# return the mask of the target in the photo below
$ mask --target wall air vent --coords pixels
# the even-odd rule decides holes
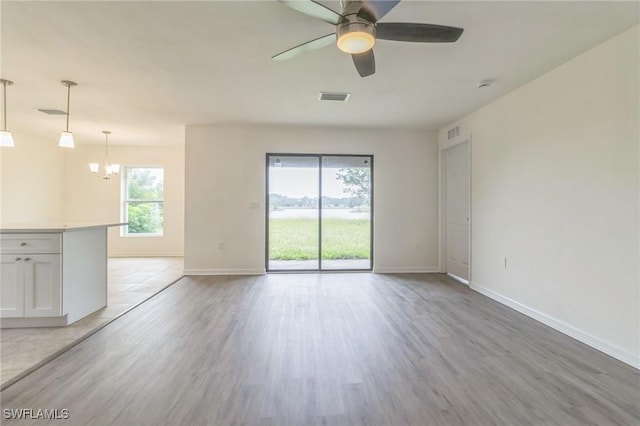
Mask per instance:
[[[349,99],[350,95],[349,93],[333,92],[321,92],[319,96],[319,100],[322,101],[332,101],[345,102]]]
[[[459,136],[459,126],[457,126],[449,130],[448,131],[448,140],[450,140],[458,136]]]
[[[55,109],[39,109],[37,110],[41,112],[50,115],[66,115],[68,114],[64,111],[59,110]]]

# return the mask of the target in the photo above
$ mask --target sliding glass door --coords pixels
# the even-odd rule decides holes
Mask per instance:
[[[319,193],[320,179],[318,174],[320,159],[316,156],[268,156],[267,196],[268,200],[267,241],[267,270],[318,270],[320,266],[318,246],[320,240]]]
[[[267,174],[266,267],[268,271],[366,270],[372,270],[372,215],[373,211],[372,188],[372,156],[297,154],[267,154]]]
[[[321,161],[322,167],[321,230],[321,251],[322,269],[331,270],[363,270],[371,269],[371,194],[370,188],[371,178],[371,157],[365,156],[322,156]]]

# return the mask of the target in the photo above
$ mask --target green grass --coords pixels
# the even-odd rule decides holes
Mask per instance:
[[[269,229],[269,259],[274,260],[310,260],[317,259],[318,235],[318,221],[314,219],[296,218],[288,219],[271,219]],[[322,258],[326,260],[347,259],[368,259],[370,255],[370,221],[366,219],[323,219],[323,224]]]

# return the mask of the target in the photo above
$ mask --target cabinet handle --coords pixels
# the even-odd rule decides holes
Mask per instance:
[[[21,242],[21,246],[25,246],[28,244],[25,242]]]
[[[25,261],[30,261],[31,259],[32,258],[29,257],[25,258]]]
[[[23,259],[21,257],[17,257],[15,260],[15,261],[19,261]]]

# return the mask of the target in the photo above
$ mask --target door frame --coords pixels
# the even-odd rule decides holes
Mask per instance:
[[[472,134],[462,134],[440,144],[439,149],[439,201],[440,205],[439,212],[439,272],[448,274],[446,265],[447,251],[447,232],[446,195],[446,152],[451,148],[466,142],[468,143],[469,185],[469,229],[468,248],[469,270],[469,279],[467,281],[455,276],[449,275],[467,285],[472,284],[472,274],[473,270],[472,265],[472,229],[473,223],[472,200]]]
[[[304,153],[268,153],[265,154],[265,271],[275,273],[333,272],[372,272],[374,260],[374,154],[326,154]],[[318,218],[319,222],[318,231],[319,238],[318,249],[318,269],[301,269],[291,270],[269,269],[269,207],[270,203],[269,192],[269,161],[270,157],[314,157],[318,158],[319,175],[318,192],[319,197]],[[370,250],[369,267],[366,269],[322,269],[322,161],[323,157],[369,157],[370,179]]]

